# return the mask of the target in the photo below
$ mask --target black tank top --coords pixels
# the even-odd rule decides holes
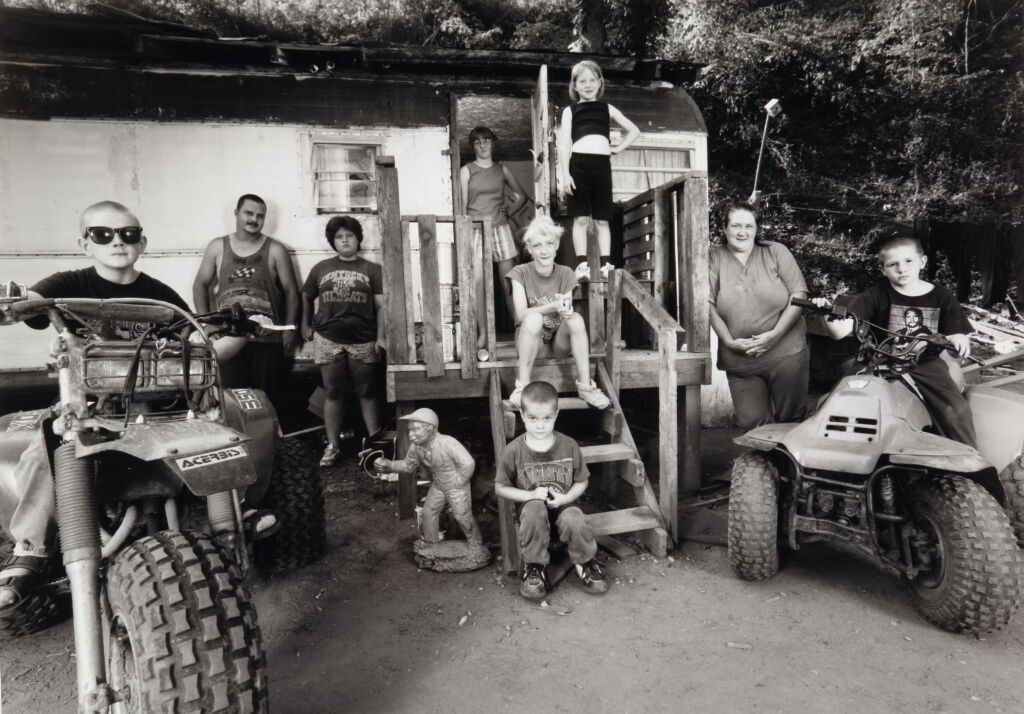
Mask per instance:
[[[571,130],[573,143],[585,136],[593,134],[603,136],[608,139],[610,135],[610,116],[607,102],[596,101],[580,102],[572,106],[572,123]]]

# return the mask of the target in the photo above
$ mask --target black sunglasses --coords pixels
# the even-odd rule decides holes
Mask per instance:
[[[133,245],[138,243],[142,240],[143,234],[143,228],[135,226],[129,226],[118,228],[113,228],[100,226],[86,228],[82,238],[90,239],[95,243],[101,245],[106,245],[112,242],[115,235],[119,235],[125,245]]]

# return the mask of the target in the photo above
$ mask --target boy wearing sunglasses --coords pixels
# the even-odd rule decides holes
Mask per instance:
[[[87,208],[81,216],[78,241],[81,248],[93,261],[92,267],[57,273],[38,282],[29,289],[29,298],[147,298],[165,301],[187,310],[188,306],[172,288],[136,269],[135,265],[145,249],[146,239],[138,219],[123,204],[104,200]],[[33,589],[51,574],[52,557],[57,555],[54,487],[42,432],[38,430],[36,436],[22,454],[13,475],[18,495],[0,493],[0,526],[8,532],[15,544],[12,554],[0,566],[0,617],[11,613],[31,596]],[[148,326],[127,322],[112,326],[119,336],[133,337]],[[45,329],[50,321],[44,315],[26,322],[33,328]]]

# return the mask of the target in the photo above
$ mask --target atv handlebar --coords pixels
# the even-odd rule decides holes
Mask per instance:
[[[0,304],[0,312],[7,321],[22,321],[42,315],[49,315],[51,310],[62,309],[73,316],[87,319],[120,320],[139,322],[166,323],[172,322],[185,314],[183,310],[171,304],[156,300],[140,299],[51,298],[21,299]]]

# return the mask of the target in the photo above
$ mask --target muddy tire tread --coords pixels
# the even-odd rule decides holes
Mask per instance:
[[[1024,548],[1024,453],[1014,458],[1003,470],[998,476],[1003,487],[1006,501],[1005,509],[1015,533],[1019,547]]]
[[[278,531],[270,537],[254,542],[255,561],[260,570],[269,574],[288,572],[308,565],[323,556],[326,545],[326,525],[325,502],[322,477],[318,464],[318,454],[302,439],[279,439],[276,447],[273,472],[267,493],[259,507],[274,511],[280,525]]]
[[[211,712],[267,712],[268,696],[262,640],[252,599],[236,565],[207,536],[198,533],[165,531],[137,541],[117,555],[107,574],[108,620],[115,614],[130,624],[138,669],[138,711]]]
[[[777,469],[763,454],[753,452],[740,455],[733,464],[729,499],[727,543],[730,564],[737,575],[746,580],[764,580],[776,574],[779,568],[778,525],[778,498]]]
[[[980,634],[995,631],[1006,625],[1020,604],[1021,562],[1016,540],[1005,513],[993,497],[979,484],[957,475],[943,475],[923,481],[909,494],[910,499],[926,505],[938,520],[944,523],[948,542],[947,573],[953,580],[939,592],[924,591],[910,580],[916,607],[928,621],[951,632]]]

